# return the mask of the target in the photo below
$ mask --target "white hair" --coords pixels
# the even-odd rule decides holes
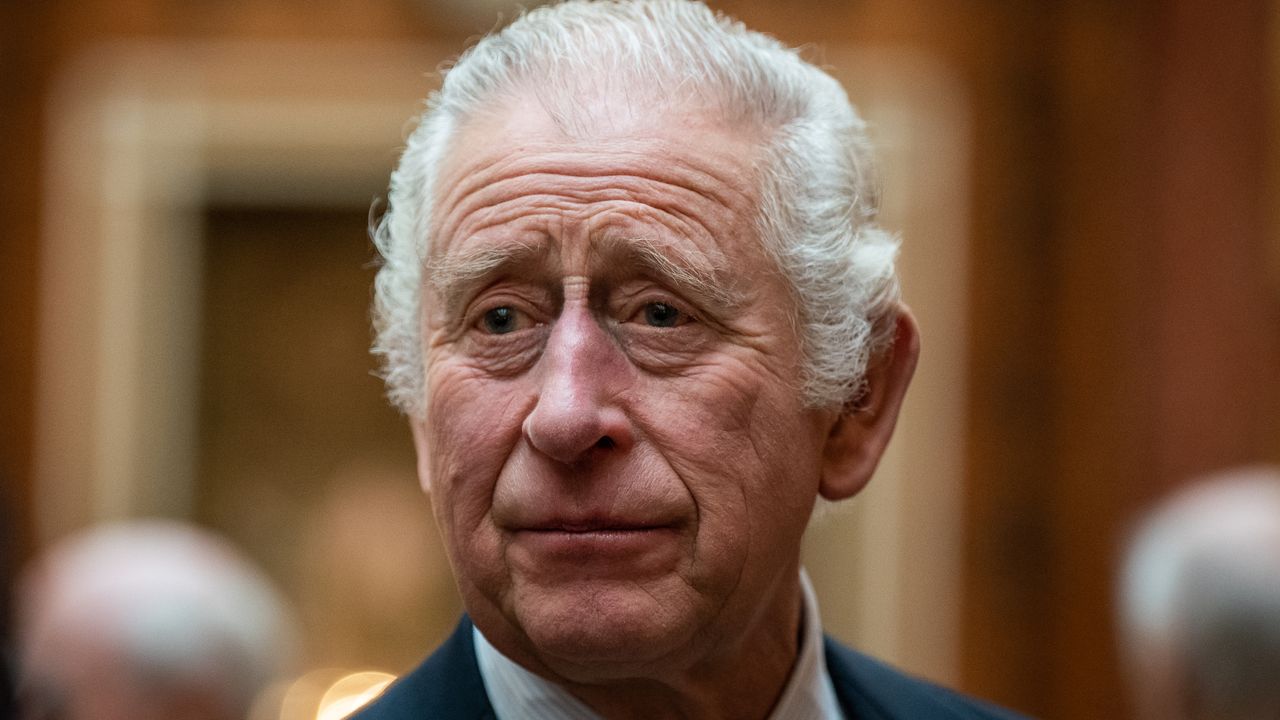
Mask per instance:
[[[246,717],[256,696],[267,684],[289,669],[297,644],[296,627],[287,605],[267,578],[222,539],[194,527],[170,521],[146,520],[103,525],[61,540],[23,573],[17,592],[21,684],[35,690],[70,691],[61,685],[80,681],[84,664],[111,659],[111,679],[144,689],[152,700],[162,704],[190,691],[211,691],[222,703],[228,717]],[[97,647],[99,655],[85,651]]]
[[[420,417],[425,407],[421,327],[424,262],[433,240],[429,235],[437,172],[457,132],[472,115],[516,93],[532,91],[562,127],[572,126],[574,83],[599,83],[645,94],[644,102],[666,99],[659,109],[692,102],[715,108],[727,122],[763,130],[766,136],[757,229],[766,249],[792,286],[804,359],[803,393],[811,407],[834,407],[851,403],[862,388],[867,364],[893,337],[899,288],[894,268],[898,240],[877,225],[878,189],[866,129],[838,82],[775,40],[688,0],[574,0],[526,13],[504,29],[481,40],[446,72],[441,89],[432,94],[391,178],[387,211],[371,232],[384,261],[376,280],[374,316],[377,336],[373,351],[382,357],[389,398],[405,412]]]
[[[1137,673],[1136,683],[1153,680],[1142,676],[1145,668],[1174,668],[1186,697],[1181,707],[1192,710],[1192,717],[1236,718],[1275,717],[1280,710],[1280,603],[1280,472],[1263,467],[1229,472],[1207,478],[1173,497],[1145,520],[1133,537],[1121,576],[1119,601],[1126,659]]]

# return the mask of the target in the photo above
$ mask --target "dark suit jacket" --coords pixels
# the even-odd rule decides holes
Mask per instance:
[[[1021,716],[971,699],[954,692],[906,675],[866,656],[844,647],[828,637],[825,641],[826,662],[840,702],[848,720],[1018,720]],[[495,716],[484,688],[474,651],[471,622],[465,616],[451,637],[419,667],[390,686],[382,696],[351,718],[357,720],[493,720]]]

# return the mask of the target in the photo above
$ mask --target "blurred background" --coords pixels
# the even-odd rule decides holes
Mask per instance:
[[[823,510],[805,549],[829,631],[908,669],[1045,719],[1132,718],[1118,659],[1113,585],[1124,542],[1138,514],[1194,475],[1241,463],[1280,462],[1280,215],[1277,203],[1280,67],[1280,2],[1088,1],[727,0],[710,4],[796,46],[844,82],[881,148],[886,224],[903,235],[904,294],[921,319],[925,355],[892,449],[872,487],[849,504]],[[6,588],[52,542],[97,523],[148,516],[185,521],[223,537],[273,581],[299,618],[300,663],[255,709],[264,718],[324,718],[327,689],[368,685],[409,669],[452,628],[460,607],[425,498],[418,490],[408,426],[385,403],[366,348],[373,253],[365,229],[408,129],[441,65],[515,11],[502,0],[44,0],[0,0],[0,576]],[[15,622],[4,607],[0,643],[12,648]]]

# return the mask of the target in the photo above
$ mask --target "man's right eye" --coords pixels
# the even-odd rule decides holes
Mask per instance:
[[[518,328],[518,314],[516,310],[507,306],[502,306],[491,309],[484,314],[481,321],[484,330],[491,334],[506,334],[512,332]]]

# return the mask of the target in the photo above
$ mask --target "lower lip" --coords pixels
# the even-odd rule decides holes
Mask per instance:
[[[667,544],[677,536],[673,527],[654,527],[650,528],[607,529],[578,531],[556,530],[527,530],[516,532],[516,544],[538,555],[551,559],[559,559],[579,562],[592,559],[622,559],[632,556],[639,556]]]

